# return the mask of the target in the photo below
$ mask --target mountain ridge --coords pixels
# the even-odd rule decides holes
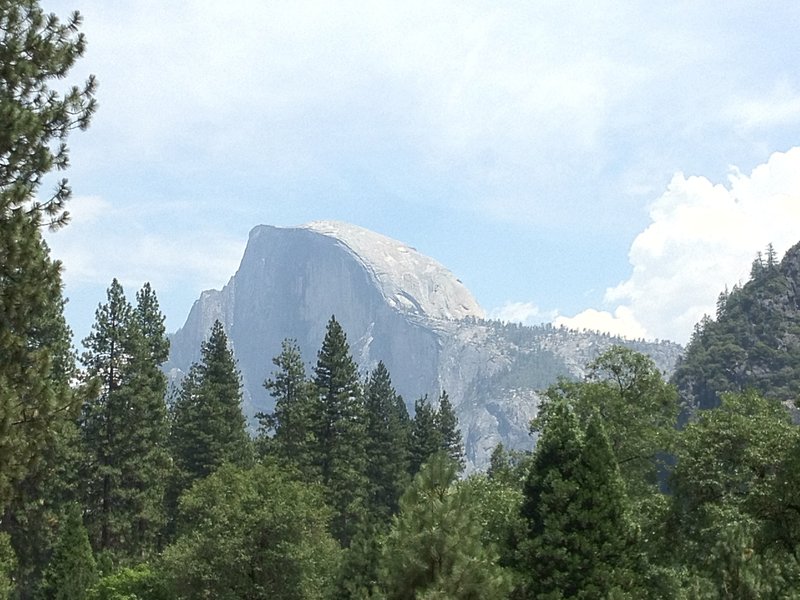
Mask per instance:
[[[465,440],[469,470],[484,467],[498,441],[511,448],[529,448],[533,442],[528,433],[529,421],[537,414],[538,391],[561,377],[582,377],[581,367],[617,342],[655,355],[660,369],[670,373],[681,349],[676,343],[637,342],[600,334],[571,331],[550,326],[526,327],[485,320],[483,310],[468,290],[447,268],[403,243],[359,227],[339,222],[320,221],[292,228],[259,225],[252,230],[239,268],[221,290],[206,290],[194,304],[184,326],[172,335],[172,351],[166,368],[183,373],[199,355],[199,346],[215,318],[223,322],[242,374],[246,414],[271,409],[271,401],[261,384],[272,373],[271,359],[279,353],[282,339],[295,338],[308,364],[320,347],[327,320],[334,314],[348,336],[351,352],[364,372],[383,360],[391,374],[393,383],[409,407],[422,395],[434,399],[446,388],[458,415]]]

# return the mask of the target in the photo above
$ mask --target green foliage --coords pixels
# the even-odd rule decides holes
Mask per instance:
[[[794,500],[779,493],[790,480],[785,479],[787,465],[798,443],[798,430],[791,424],[787,413],[777,401],[766,399],[754,393],[724,395],[719,409],[699,412],[696,420],[687,426],[681,437],[672,485],[674,490],[672,523],[682,554],[700,563],[707,558],[707,549],[720,543],[721,525],[732,522],[760,521],[793,512],[790,507]],[[770,546],[771,538],[760,539],[753,537],[757,548]],[[787,550],[794,550],[789,528],[782,531],[791,537],[783,538]]]
[[[177,473],[177,490],[187,489],[191,483],[212,473],[224,463],[247,465],[252,461],[251,443],[245,427],[245,418],[241,410],[240,379],[222,324],[217,320],[212,327],[208,340],[201,345],[201,362],[193,364],[183,383],[174,407],[170,443]]]
[[[394,391],[389,373],[384,364],[380,361],[368,378],[365,389],[367,448],[368,463],[367,474],[370,483],[369,508],[371,514],[376,516],[381,520],[386,520],[397,511],[400,496],[409,482],[408,473],[409,450],[408,446],[410,421],[403,399]]]
[[[572,410],[565,402],[553,402],[542,416],[542,431],[524,489],[522,511],[527,527],[527,535],[519,545],[519,569],[525,580],[523,598],[588,598],[617,597],[624,590],[631,594],[636,587],[638,563],[635,528],[630,513],[630,507],[614,456],[601,422],[597,417],[591,418],[584,435]]]
[[[315,387],[319,394],[320,416],[316,433],[317,446],[316,455],[320,457],[319,465],[329,504],[335,510],[331,528],[335,536],[346,548],[364,518],[368,495],[366,409],[355,362],[350,355],[345,333],[335,318],[331,316],[315,369]]]
[[[87,593],[86,600],[173,600],[163,580],[163,575],[148,564],[144,563],[131,568],[125,567],[113,573],[103,576]]]
[[[96,579],[96,565],[87,533],[82,521],[79,505],[72,505],[60,527],[58,537],[51,560],[45,572],[39,596],[45,600],[84,600],[87,592]]]
[[[673,378],[689,408],[711,408],[718,405],[722,392],[742,392],[752,388],[767,397],[783,400],[795,400],[800,394],[800,314],[796,301],[796,291],[800,281],[800,243],[788,251],[779,264],[774,249],[768,247],[766,258],[760,256],[754,263],[750,281],[742,287],[736,287],[718,302],[716,321],[706,317],[697,327],[683,357],[677,367]]]
[[[165,396],[167,380],[158,367],[167,359],[168,345],[156,296],[147,283],[137,295],[137,307],[130,306],[119,283],[115,278],[108,290],[108,301],[98,308],[92,331],[84,342],[87,351],[81,356],[88,376],[100,383],[99,395],[84,402],[81,423],[84,455],[85,504],[88,509],[90,534],[97,550],[110,550],[127,557],[139,557],[155,549],[157,538],[165,522],[163,503],[169,465]]]
[[[442,391],[440,395],[436,423],[442,438],[442,448],[448,455],[459,466],[459,470],[463,470],[465,466],[465,455],[461,432],[458,425],[458,420],[446,391]]]
[[[382,595],[389,599],[444,598],[479,599],[506,598],[510,589],[510,578],[497,563],[497,557],[491,546],[483,544],[480,520],[475,511],[475,503],[469,487],[454,485],[458,466],[443,452],[435,454],[422,468],[400,501],[401,511],[395,518],[385,541],[381,564],[380,588]]]
[[[410,435],[410,471],[412,475],[418,472],[422,465],[426,462],[435,454],[440,451],[446,452],[455,462],[459,466],[459,470],[463,470],[465,463],[463,442],[457,419],[446,391],[442,391],[439,400],[439,406],[436,410],[429,402],[427,396],[418,399],[415,403],[415,415],[411,424]]]
[[[443,440],[441,433],[437,425],[437,415],[436,411],[425,396],[415,401],[415,414],[411,424],[409,445],[410,449],[410,473],[413,475],[419,472],[423,464],[429,460],[431,456],[442,450]]]
[[[258,442],[261,456],[272,455],[284,462],[296,466],[308,482],[315,481],[319,476],[318,464],[320,459],[315,454],[317,447],[315,433],[320,412],[319,400],[312,383],[306,379],[305,367],[297,343],[291,340],[283,340],[281,353],[271,361],[277,368],[272,377],[263,384],[275,400],[275,409],[272,414],[258,413],[261,426]]]
[[[674,444],[678,411],[677,393],[673,387],[666,383],[650,358],[620,346],[615,346],[590,364],[586,381],[577,383],[563,381],[546,392],[545,404],[564,401],[572,408],[584,428],[595,414],[601,420],[629,494],[636,503],[648,503],[657,491],[658,474],[665,468],[663,463]]]
[[[14,590],[13,573],[16,568],[16,557],[11,544],[10,537],[8,534],[0,532],[0,600],[9,600],[12,596]]]
[[[57,226],[67,221],[63,207],[70,195],[66,182],[61,182],[53,195],[46,201],[34,200],[43,176],[54,169],[63,171],[68,163],[65,141],[73,127],[86,128],[94,108],[94,80],[90,80],[83,89],[73,88],[63,97],[49,86],[53,80],[64,78],[85,49],[85,41],[79,32],[80,18],[77,12],[65,23],[43,12],[36,1],[0,2],[0,122],[4,123],[0,137],[0,313],[3,317],[0,327],[0,467],[0,508],[16,484],[37,463],[40,448],[47,443],[49,424],[54,420],[73,416],[69,411],[74,402],[60,377],[69,337],[62,315],[60,264],[51,260],[40,233],[42,220]]]
[[[247,470],[225,464],[212,475],[196,483],[180,500],[179,539],[163,553],[164,576],[171,581],[173,597],[185,599],[216,598],[222,600],[266,598],[283,599],[324,598],[331,584],[339,558],[339,547],[327,532],[329,511],[325,509],[319,490],[288,478],[274,464],[259,464]]]

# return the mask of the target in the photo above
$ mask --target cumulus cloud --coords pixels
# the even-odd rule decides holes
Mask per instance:
[[[629,278],[606,291],[604,299],[608,311],[589,309],[573,317],[560,317],[558,324],[620,332],[630,327],[628,335],[660,338],[686,342],[695,324],[705,314],[713,315],[718,294],[725,288],[747,280],[751,263],[757,252],[772,243],[779,256],[800,239],[800,146],[783,153],[776,153],[747,175],[732,167],[726,185],[713,183],[704,177],[676,174],[663,194],[650,206],[650,225],[636,237],[629,251],[632,272]]]

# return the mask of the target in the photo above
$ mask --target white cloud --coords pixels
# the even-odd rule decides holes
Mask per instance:
[[[695,323],[705,314],[714,314],[716,298],[722,290],[748,278],[750,265],[756,253],[771,242],[780,255],[800,239],[800,146],[784,153],[775,153],[748,176],[731,167],[728,185],[714,184],[704,177],[676,174],[665,192],[650,208],[651,224],[635,238],[629,252],[629,259],[633,269],[629,278],[605,292],[605,302],[612,310],[605,313],[590,309],[573,318],[561,318],[561,323],[607,329],[632,326],[636,337],[643,335],[686,342]]]
[[[547,319],[540,309],[540,308],[531,302],[506,302],[503,306],[490,310],[488,316],[490,319],[494,319],[506,322],[513,322],[531,325],[538,324]]]
[[[607,311],[599,311],[595,309],[587,309],[572,317],[559,316],[554,321],[554,325],[580,330],[593,330],[606,332],[630,339],[635,339],[647,337],[647,332],[637,320],[630,309],[625,306],[620,306],[615,309],[614,314]]]

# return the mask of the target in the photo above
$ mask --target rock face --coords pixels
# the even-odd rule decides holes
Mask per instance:
[[[273,371],[272,361],[285,337],[296,339],[309,366],[313,365],[331,315],[335,315],[347,334],[353,355],[365,373],[382,360],[390,371],[394,385],[410,407],[423,394],[436,398],[442,389],[447,389],[460,419],[470,469],[484,466],[497,442],[516,448],[532,446],[527,424],[535,416],[538,399],[536,392],[561,376],[580,376],[579,367],[619,339],[546,327],[530,328],[483,321],[484,313],[469,291],[442,265],[402,243],[356,226],[335,222],[316,222],[291,229],[262,225],[253,229],[239,269],[222,290],[205,291],[195,303],[184,326],[173,335],[169,369],[185,372],[200,355],[200,345],[216,318],[224,323],[242,374],[246,411],[250,416],[261,410],[271,410],[273,404],[262,384]],[[656,364],[670,372],[681,349],[673,344],[646,344],[640,349],[661,356]]]

